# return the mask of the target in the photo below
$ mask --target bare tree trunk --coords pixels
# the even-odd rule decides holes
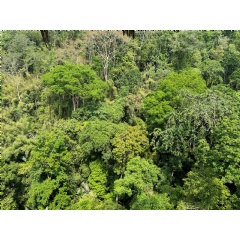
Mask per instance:
[[[107,81],[108,79],[108,72],[109,62],[113,60],[115,63],[115,55],[117,48],[117,35],[114,33],[110,31],[98,31],[89,42],[88,50],[89,58],[89,63],[90,61],[90,57],[92,57],[92,53],[94,53],[98,56],[100,57],[102,63],[103,69],[104,80]]]
[[[17,92],[19,101],[21,101],[19,88],[20,82],[20,76],[17,81],[16,88],[17,86]]]
[[[77,110],[76,109],[75,97],[76,96],[72,95],[72,99],[73,107],[73,111]]]
[[[104,78],[106,82],[108,79],[108,62],[106,62],[104,68]]]

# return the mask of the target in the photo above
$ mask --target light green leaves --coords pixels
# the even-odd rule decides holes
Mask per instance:
[[[199,76],[199,72],[194,70],[185,70],[178,74],[177,73],[173,73],[163,79],[159,83],[157,90],[149,94],[144,100],[143,108],[146,118],[146,120],[150,130],[152,130],[156,127],[163,127],[167,120],[168,114],[175,111],[178,107],[183,105],[182,100],[181,92],[185,90],[194,94],[201,93],[206,90],[206,84],[204,80]]]
[[[90,189],[95,193],[97,197],[102,198],[103,198],[106,193],[107,174],[106,170],[105,170],[101,161],[97,160],[95,161],[90,163],[89,165],[91,172],[90,176],[88,177],[89,185]]]
[[[125,171],[126,165],[129,160],[137,156],[145,156],[147,153],[149,146],[149,142],[145,131],[143,130],[138,126],[128,126],[128,128],[124,131],[120,132],[116,134],[113,140],[113,151],[112,149],[114,160],[116,161],[114,169],[115,172],[120,175],[121,174]]]
[[[131,210],[169,210],[173,208],[172,203],[171,205],[170,200],[166,193],[160,194],[155,193],[150,195],[144,193],[137,196],[136,197],[132,202],[133,202],[131,205]]]
[[[155,190],[156,190],[156,185],[161,184],[164,178],[161,172],[161,169],[154,165],[150,160],[142,159],[139,157],[135,157],[128,162],[126,170],[124,174],[124,178],[119,179],[114,182],[114,192],[120,201],[130,201],[130,208],[134,210],[147,210],[162,209],[160,210],[168,209],[172,209],[173,206],[170,204],[170,200],[166,193],[162,193],[158,194]]]
[[[49,88],[52,94],[55,94],[55,101],[58,101],[61,106],[63,102],[69,102],[69,105],[72,104],[72,109],[75,111],[78,107],[83,106],[87,103],[85,102],[92,100],[94,102],[104,98],[106,96],[108,89],[108,84],[102,81],[97,75],[89,66],[85,65],[76,65],[72,63],[68,63],[62,66],[60,65],[54,68],[48,73],[42,76],[43,81]]]

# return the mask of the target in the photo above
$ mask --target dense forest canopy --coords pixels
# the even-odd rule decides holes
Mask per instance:
[[[72,210],[89,209],[148,209],[240,209],[240,31],[217,30],[213,31],[134,31],[134,39],[119,31],[48,31],[49,37],[47,45],[42,39],[41,31],[3,31],[1,44],[2,66],[1,107],[0,209],[67,209]]]

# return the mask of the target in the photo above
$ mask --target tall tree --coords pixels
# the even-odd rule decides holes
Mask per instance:
[[[60,98],[59,104],[61,104],[70,98],[72,102],[72,108],[74,112],[80,105],[80,99],[83,106],[87,100],[91,100],[95,101],[103,99],[107,92],[108,88],[107,83],[103,82],[89,66],[85,65],[77,65],[70,63],[68,63],[63,66],[57,66],[50,71],[50,72],[43,75],[42,78],[44,82],[49,88],[52,94],[54,94]]]
[[[89,40],[88,44],[88,48],[89,54],[92,54],[93,51],[97,56],[101,57],[100,58],[102,63],[103,71],[103,75],[106,82],[108,79],[108,75],[109,65],[111,61],[115,58],[116,50],[117,52],[118,43],[121,39],[122,38],[117,31],[97,31],[92,34],[92,35]]]

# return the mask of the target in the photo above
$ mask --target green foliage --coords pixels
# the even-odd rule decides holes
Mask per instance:
[[[138,120],[136,119],[140,119],[142,115],[142,111],[141,107],[142,99],[144,98],[143,94],[139,93],[137,94],[129,94],[125,99],[125,107],[124,105],[125,114],[124,118],[126,122],[127,122],[131,125],[137,125]],[[145,123],[144,124],[145,126]]]
[[[96,195],[96,196],[100,198],[104,198],[104,196],[106,193],[107,174],[101,161],[97,160],[95,161],[90,163],[89,165],[91,172],[91,173],[88,178],[89,186]]]
[[[72,112],[72,118],[83,122],[83,121],[87,121],[95,118],[95,111],[97,111],[100,106],[98,106],[102,103],[97,103],[93,105],[90,102]]]
[[[16,32],[11,40],[8,42],[3,41],[3,49],[6,49],[3,60],[4,71],[9,73],[11,74],[15,74],[20,71],[21,72],[27,71],[28,73],[28,66],[32,64],[31,53],[35,47],[34,48],[34,43],[24,34],[20,32]],[[6,33],[8,36],[9,32],[4,32],[4,36]],[[2,39],[4,40],[8,37],[6,37]]]
[[[112,151],[115,162],[116,160],[114,170],[117,174],[122,175],[125,170],[127,162],[131,159],[137,156],[141,156],[143,157],[147,155],[147,151],[149,147],[149,143],[148,139],[146,135],[146,132],[137,126],[128,126],[128,128],[124,131],[120,132],[116,134],[113,140],[113,147],[114,147]]]
[[[119,90],[119,94],[123,95],[123,97],[126,93],[126,95],[130,93],[136,93],[138,89],[143,83],[142,77],[140,71],[137,69],[131,69],[124,74],[117,80],[114,82],[116,86]],[[125,93],[124,91],[125,88]]]
[[[121,122],[121,121],[124,116],[124,102],[120,99],[115,101],[109,102],[102,102],[99,107],[94,113],[100,120],[108,121],[110,122],[117,123]]]
[[[238,68],[230,75],[229,79],[230,77],[230,81],[229,83],[232,88],[236,90],[240,90],[240,68]]]
[[[230,117],[224,117],[220,125],[216,129],[213,135],[214,140],[214,144],[210,150],[206,154],[205,158],[214,169],[219,174],[223,177],[224,183],[231,183],[238,187],[240,183],[239,172],[240,152],[239,154],[240,140],[239,117],[239,115],[235,115]]]
[[[72,109],[75,111],[80,105],[84,106],[86,101],[93,101],[95,102],[104,98],[106,95],[108,88],[107,83],[103,82],[89,66],[85,65],[77,65],[70,63],[68,63],[63,66],[57,66],[47,73],[42,76],[43,81],[49,88],[51,92],[49,96],[51,100],[51,94],[55,94],[55,100],[59,99],[58,100],[60,107],[62,103],[67,101],[72,104]]]
[[[175,70],[178,71],[189,68],[193,67],[192,65],[192,61],[191,61],[193,56],[196,52],[197,51],[201,49],[203,44],[198,33],[198,31],[181,31],[173,33],[173,34],[169,44],[171,48],[172,55],[171,62]]]
[[[159,168],[150,161],[143,159],[139,157],[135,157],[130,160],[127,164],[126,170],[124,173],[124,178],[119,179],[114,182],[114,192],[118,198],[123,200],[130,197],[131,203],[135,202],[134,207],[137,207],[143,200],[145,194],[147,197],[154,201],[153,195],[156,184],[160,184],[163,177]],[[135,199],[136,195],[140,199]],[[155,201],[160,201],[158,200],[155,199]]]
[[[181,91],[186,90],[190,92],[195,94],[204,92],[206,88],[206,85],[204,81],[199,75],[198,70],[190,70],[186,71],[183,71],[179,74],[173,73],[168,76],[159,82],[158,88],[147,96],[144,100],[144,104],[143,106],[144,112],[149,129],[152,130],[156,127],[162,127],[166,122],[168,115],[168,113],[172,112],[180,106],[182,105],[182,99],[180,93]]]
[[[170,204],[170,200],[166,193],[161,194],[157,194],[147,195],[143,193],[144,194],[137,195],[132,204],[131,205],[131,210],[169,210],[173,208],[174,207]]]
[[[42,37],[41,36],[40,31],[3,31],[3,43],[2,41],[3,48],[3,71],[14,75],[16,74],[27,75],[30,73],[37,76],[48,71],[53,67],[54,63],[54,51],[52,50],[46,49],[46,47],[43,47]]]
[[[231,206],[228,201],[230,194],[229,190],[227,188],[224,184],[222,180],[214,176],[212,169],[203,168],[205,169],[192,170],[188,173],[188,177],[184,181],[183,191],[184,193],[187,205],[191,205],[198,209],[214,210],[223,209],[231,209]]]
[[[136,62],[134,60],[134,54],[129,48],[122,57],[118,56],[119,64],[118,62],[117,67],[113,68],[111,72],[111,79],[112,79],[116,80],[113,82],[115,82],[122,76],[131,70],[136,70],[139,68],[136,66]],[[119,52],[119,56],[121,54],[122,56],[122,53]],[[120,81],[119,84],[121,84]]]
[[[239,90],[240,48],[240,31],[233,30],[201,31],[135,31],[135,39],[122,35],[122,31],[49,31],[50,42],[46,45],[42,40],[40,31],[5,31],[1,32],[2,42],[2,51],[1,100],[2,106],[1,119],[0,198],[0,210],[22,209],[117,210],[132,209],[136,210],[199,209],[240,209],[240,204],[240,126],[240,94]]]
[[[21,178],[19,174],[18,175],[19,166],[18,164],[13,162],[9,164],[8,164],[1,159],[0,166],[0,209],[3,210],[12,210],[22,208],[22,201],[21,196],[23,199],[23,190],[23,186],[21,182]]]
[[[126,127],[126,124],[120,123],[122,124],[116,124],[105,121],[95,120],[97,121],[91,121],[87,122],[81,133],[79,140],[81,145],[81,147],[83,154],[83,159],[84,161],[88,161],[91,159],[95,160],[100,157],[107,162],[111,159],[112,155],[111,148],[112,150],[112,143],[113,139],[117,132],[123,131]]]
[[[69,208],[71,210],[124,210],[124,209],[121,205],[114,202],[110,199],[108,199],[101,201],[98,199],[97,199],[95,195],[89,194],[84,194],[76,203],[72,204]]]
[[[78,202],[73,204],[70,206],[70,210],[98,210],[102,209],[101,202],[101,201],[97,199],[94,195],[86,194],[82,196]]]
[[[173,31],[147,31],[143,32],[139,32],[137,36],[138,36],[137,39],[139,47],[137,50],[137,64],[139,68],[141,71],[145,71],[148,67],[149,65],[153,65],[154,67],[154,71],[158,69],[159,69],[159,63],[164,62],[167,64],[169,53],[171,50],[169,44],[172,39]]]
[[[109,80],[108,79],[109,66],[111,65],[112,61],[114,61],[116,57],[116,53],[120,42],[122,42],[122,39],[117,32],[113,31],[96,31],[89,35],[87,45],[87,49],[90,62],[91,65],[91,62],[92,56],[97,56],[97,65],[99,65],[99,60],[101,61],[102,67],[102,75],[105,81]]]
[[[134,157],[136,158],[133,158],[128,162],[126,170],[124,174],[124,178],[115,181],[114,185],[115,185],[114,189],[115,193],[119,195],[120,197],[124,197],[125,194],[129,196],[133,196],[134,192],[139,194],[145,192],[152,192],[154,187],[159,181],[160,173],[160,169],[150,162],[146,160],[139,157]]]
[[[193,95],[188,93],[185,96],[186,103],[188,103],[187,107],[180,108],[176,113],[172,113],[164,130],[158,129],[154,130],[152,144],[156,151],[156,161],[159,162],[159,166],[167,170],[169,180],[182,185],[182,180],[191,169],[196,161],[196,160],[203,161],[203,155],[199,156],[199,149],[203,152],[214,145],[216,142],[214,135],[218,126],[220,126],[224,118],[233,114],[238,108],[237,98],[218,90],[210,90],[205,93],[197,95]],[[223,154],[221,149],[219,149],[219,155]]]
[[[202,62],[201,71],[203,77],[206,81],[207,86],[210,87],[214,85],[215,85],[219,84],[223,82],[224,68],[222,67],[220,62],[216,60],[212,60],[208,59]]]
[[[207,138],[211,141],[210,135],[214,129],[220,122],[224,116],[228,116],[234,108],[234,103],[232,103],[232,98],[218,91],[212,91],[210,90],[204,94],[194,95],[185,92],[185,101],[189,103],[188,107],[180,109],[176,113],[172,113],[169,118],[166,127],[163,131],[156,129],[155,134],[154,134],[156,138],[158,134],[163,144],[161,149],[162,151],[166,150],[171,152],[176,156],[180,154],[193,151],[193,150],[198,143],[198,139]]]
[[[237,47],[233,44],[229,44],[228,49],[226,51],[225,56],[224,54],[223,64],[225,72],[226,83],[228,83],[229,79],[229,77],[236,69],[240,67],[239,63],[240,59],[240,51],[235,48]]]
[[[66,187],[67,182],[70,178],[69,173],[72,172],[72,165],[71,158],[70,145],[68,139],[61,130],[57,130],[53,131],[43,132],[39,135],[36,145],[35,149],[33,149],[30,160],[26,163],[30,166],[29,179],[30,183],[29,196],[27,203],[27,207],[31,208],[31,209],[35,208],[42,209],[47,207],[55,209],[56,206],[57,209],[66,207],[68,205],[69,197],[70,196],[66,196],[68,191],[70,191],[69,187],[70,186]],[[63,203],[60,196],[68,202]]]

